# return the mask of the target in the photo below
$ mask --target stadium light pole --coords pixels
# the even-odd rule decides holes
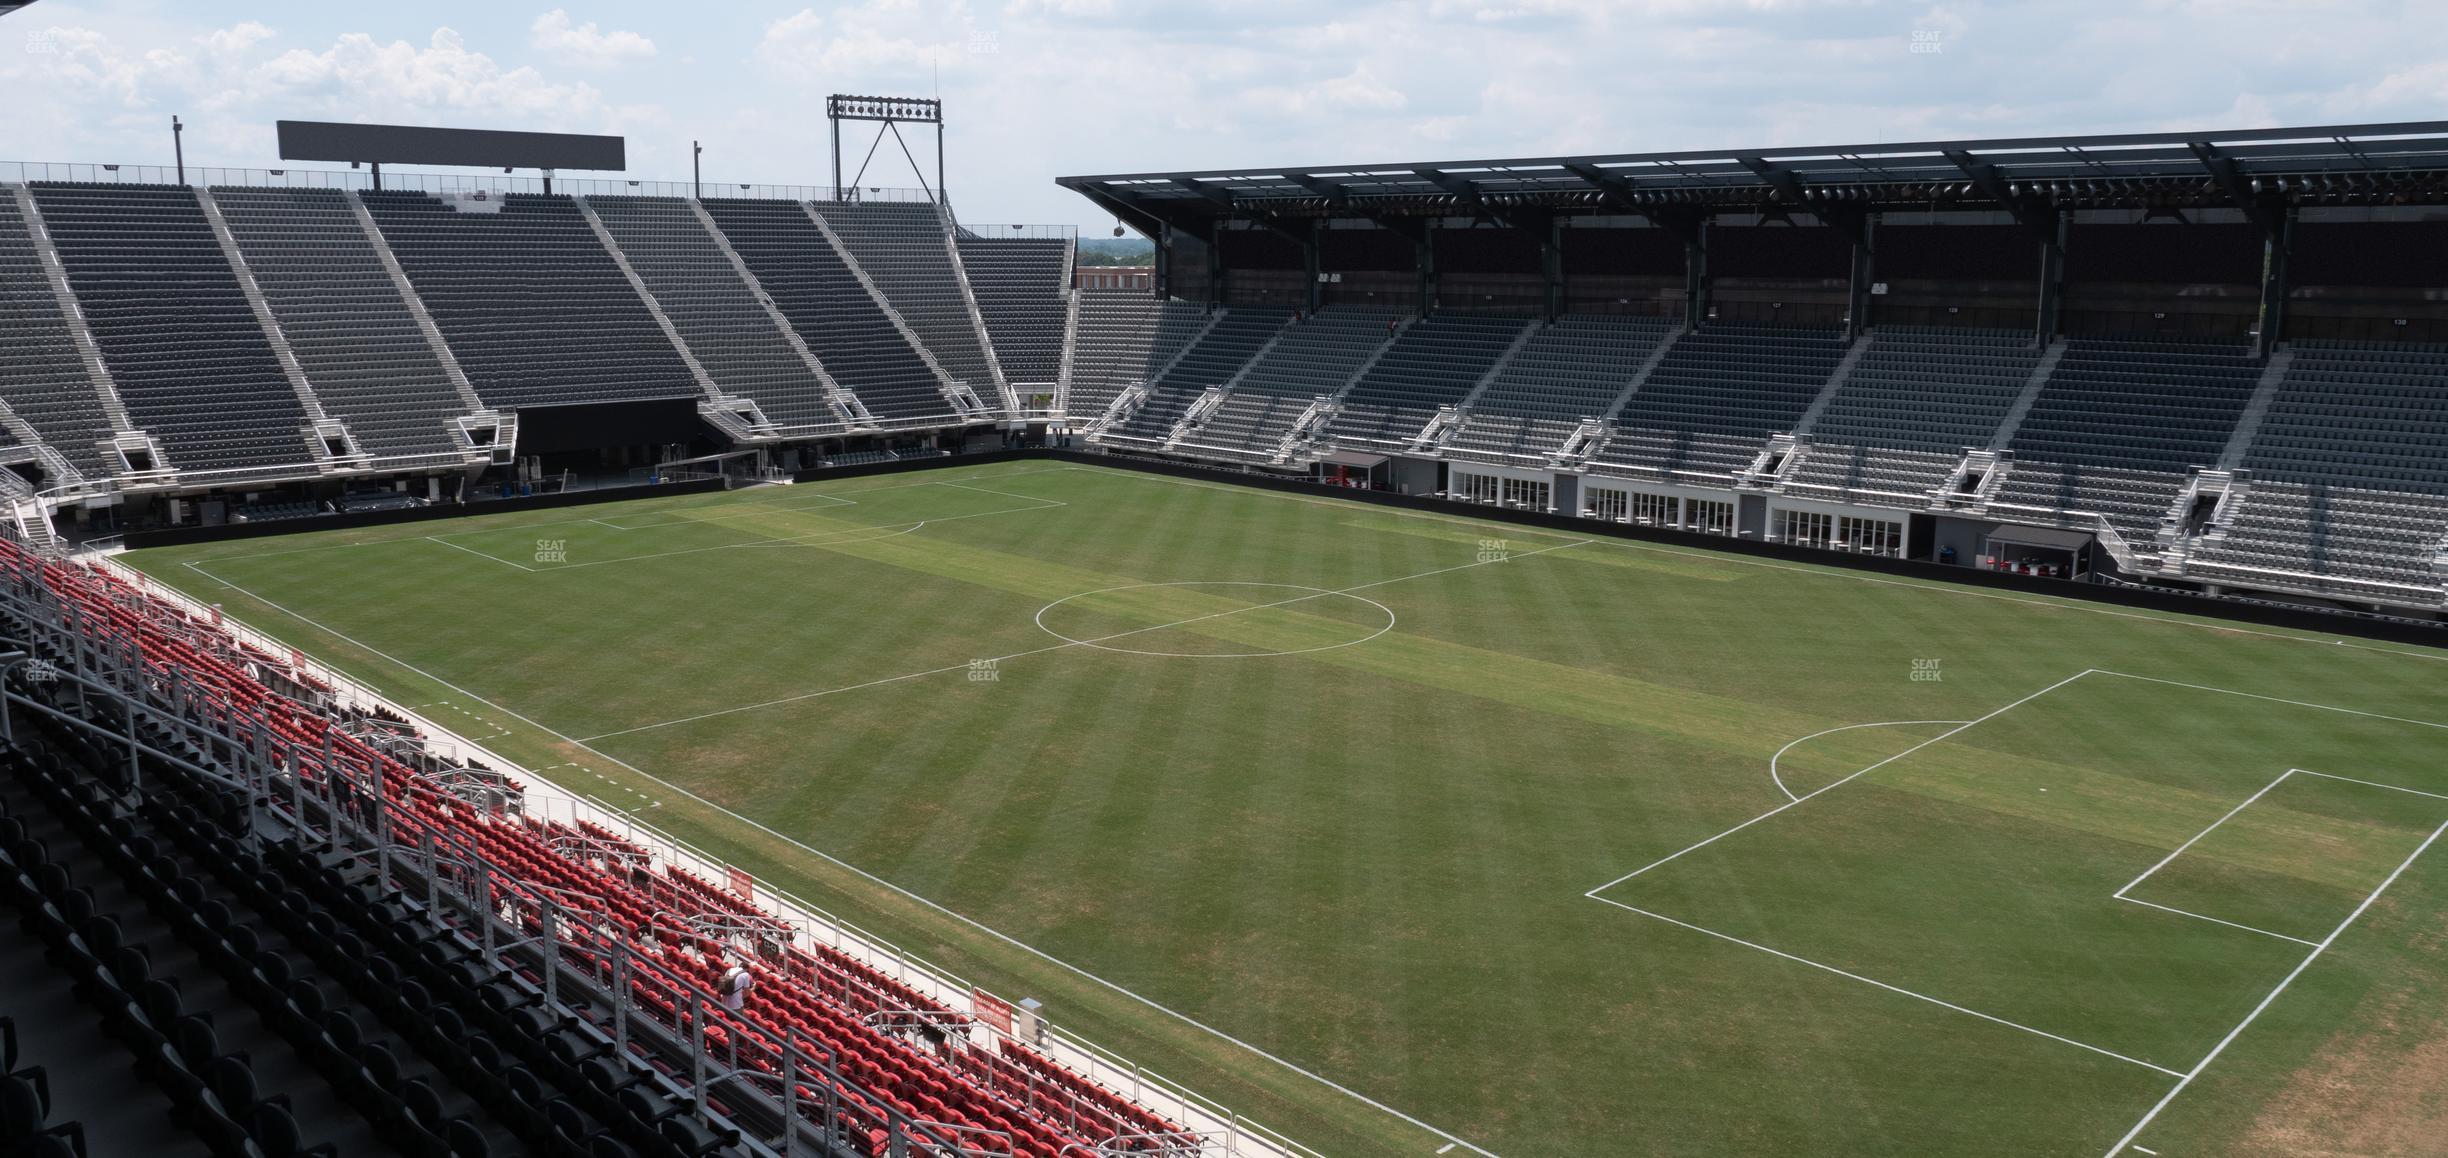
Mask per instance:
[[[178,115],[174,114],[172,118],[174,145],[174,159],[177,175],[177,184],[186,185],[183,159],[183,126]]]
[[[703,151],[701,142],[692,139],[692,176],[693,196],[702,202],[701,156]]]

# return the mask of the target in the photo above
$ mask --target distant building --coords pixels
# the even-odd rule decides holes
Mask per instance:
[[[1153,291],[1153,266],[1093,266],[1081,265],[1074,268],[1074,287],[1081,289],[1122,289]]]

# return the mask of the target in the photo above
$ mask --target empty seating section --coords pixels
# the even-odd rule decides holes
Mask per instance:
[[[301,467],[314,458],[304,431],[306,416],[193,193],[184,186],[33,184],[34,197],[133,425],[157,438],[171,465],[184,471],[270,473]]]
[[[710,199],[702,203],[727,240],[834,380],[857,396],[871,412],[884,421],[951,417],[952,408],[937,378],[866,291],[799,202],[777,200]]]
[[[1184,442],[1201,448],[1245,452],[1270,459],[1295,422],[1321,395],[1335,394],[1385,342],[1392,316],[1380,311],[1328,309],[1282,329],[1272,346],[1248,366],[1219,407]]]
[[[2255,478],[2325,483],[2349,487],[2448,494],[2448,347],[2432,345],[2378,345],[2309,341],[2292,344],[2292,360],[2243,462]]]
[[[2066,464],[2179,473],[2216,464],[2257,384],[2263,367],[2244,347],[2151,340],[2071,340],[2009,445],[2018,460],[2039,459]]]
[[[1563,318],[1536,330],[1471,405],[1461,426],[1446,439],[1445,453],[1452,458],[1498,462],[1516,458],[1543,459],[1558,452],[1583,419],[1603,417],[1659,342],[1670,340],[1676,327],[1666,319],[1589,316]]]
[[[1226,311],[1151,385],[1150,395],[1129,418],[1098,435],[1102,439],[1161,444],[1190,408],[1210,387],[1219,386],[1234,377],[1266,342],[1289,323],[1290,311],[1263,309],[1235,309]]]
[[[1770,435],[1791,431],[1842,359],[1846,345],[1841,331],[1719,325],[1680,336],[1620,413],[1592,465],[1605,474],[1696,474],[1720,480],[1749,465]]]
[[[997,385],[983,347],[983,339],[951,261],[943,218],[934,204],[925,202],[820,202],[816,209],[946,373],[985,400],[997,397]]]
[[[611,196],[586,199],[699,363],[724,393],[752,399],[770,422],[782,428],[822,426],[840,421],[826,402],[825,386],[780,330],[686,200],[676,198]]]
[[[459,212],[429,194],[392,191],[359,194],[481,399],[491,406],[512,409],[528,406],[702,396],[690,371],[568,196],[507,195],[496,212]]]
[[[1079,422],[1091,421],[1103,414],[1114,398],[1132,383],[1148,380],[1181,351],[1207,320],[1206,310],[1197,303],[1156,298],[1143,291],[1117,290],[1081,290],[1079,321],[1068,393],[1068,412]]]
[[[1201,335],[1155,382],[1167,386],[1200,388],[1223,385],[1238,374],[1268,340],[1289,323],[1290,311],[1254,308],[1236,308],[1225,311],[1205,334]]]
[[[216,187],[212,194],[275,318],[327,414],[345,423],[362,450],[379,457],[457,456],[449,420],[468,409],[363,230],[344,193],[335,190]]]
[[[2435,565],[2448,539],[2448,496],[2373,491],[2322,483],[2253,481],[2241,498],[2242,508],[2223,535],[2197,544],[2184,569],[2187,578],[2281,586],[2362,601],[2434,605],[2442,601],[2444,575]]]
[[[1782,491],[1800,497],[1838,501],[1848,498],[1885,505],[1925,505],[1932,497],[1931,492],[1944,485],[1962,459],[1960,455],[1815,440],[1797,451],[1797,461],[1785,472]]]
[[[1098,435],[1101,440],[1130,442],[1145,445],[1163,443],[1193,404],[1206,393],[1204,386],[1160,386],[1152,387],[1142,405],[1126,419]]]
[[[2242,347],[2145,339],[2072,339],[2009,445],[2015,458],[1990,505],[2044,512],[2067,511],[2101,515],[2135,546],[2146,546],[2155,536],[2191,469],[2215,465],[2257,384],[2263,367]]]
[[[2070,521],[2088,525],[2087,515],[2098,515],[2131,545],[2149,549],[2186,482],[2186,475],[2172,472],[2135,470],[2018,459],[2005,466],[2005,475],[1987,504],[1992,514],[2019,519]]]
[[[1063,281],[1067,252],[1073,241],[1057,238],[1000,238],[963,231],[956,236],[961,259],[996,355],[1007,380],[1014,385],[1055,383],[1059,374],[1066,306]]]
[[[2441,599],[2443,577],[2436,564],[2448,536],[2448,437],[2448,347],[2307,340],[2293,344],[2290,364],[2240,465],[2250,479],[2225,532],[2200,542],[2187,561],[2186,576],[2215,581],[2271,584],[2365,601],[2428,603]]]
[[[2029,378],[2041,354],[2026,331],[1897,327],[1879,329],[1809,430],[1810,444],[1786,477],[1785,490],[1815,497],[1837,497],[1853,491],[1917,498],[1946,481],[1966,450],[1987,447]]]
[[[15,195],[0,188],[0,397],[52,448],[89,479],[106,478],[117,466],[98,445],[111,437],[110,423],[78,351]],[[59,485],[67,480],[53,479],[46,485]]]
[[[696,209],[680,198],[602,197],[588,201],[651,296],[642,300],[570,197],[512,195],[477,213],[413,191],[358,194],[415,291],[406,299],[341,191],[221,186],[212,195],[318,403],[382,466],[442,464],[464,453],[451,423],[469,404],[415,316],[420,300],[485,404],[497,408],[699,396],[699,384],[652,314],[652,301],[723,393],[752,400],[779,432],[818,433],[842,421],[794,334],[881,424],[914,429],[968,420],[935,368],[993,400],[995,362],[1010,383],[1042,388],[1062,373],[1068,241],[952,231],[933,204],[819,203],[717,198]],[[1408,322],[1372,309],[1222,309],[1131,291],[1079,291],[1066,406],[1074,427],[1096,421],[1131,383],[1148,383],[1148,398],[1098,440],[1230,460],[1271,462],[1314,449],[1290,436],[1322,396],[1336,402],[1317,439],[1380,449],[1413,441],[1445,407],[1460,410],[1439,451],[1451,460],[1541,465],[1623,399],[1588,459],[1594,474],[1727,483],[1780,432],[1801,439],[1777,486],[1791,496],[1887,506],[1923,506],[1971,450],[1992,447],[2042,355],[2023,331],[1879,328],[1830,391],[1848,349],[1839,331],[1717,324],[1686,334],[1666,319],[1578,316],[1545,323],[1450,312]],[[2255,426],[2222,520],[2179,549],[2172,508],[2192,472],[2219,466],[2266,369],[2241,346],[2152,338],[2069,339],[1968,513],[2012,521],[2109,526],[2128,563],[2208,582],[2272,587],[2363,602],[2440,605],[2448,534],[2448,346],[2300,341]],[[182,480],[306,473],[322,456],[301,403],[194,193],[184,187],[37,183],[29,187],[133,428],[155,437]],[[0,397],[16,420],[0,428],[0,448],[39,442],[94,481],[121,471],[109,417],[12,187],[0,196]],[[771,299],[772,312],[721,250],[726,241]],[[10,496],[71,480],[8,476]],[[244,510],[249,522],[299,514],[276,503]]]
[[[1529,323],[1520,319],[1442,313],[1416,322],[1401,331],[1392,344],[1352,386],[1327,431],[1337,441],[1404,442],[1417,435],[1442,407],[1457,404],[1490,369]]]
[[[417,748],[417,736],[393,715],[322,710],[274,689],[293,685],[326,696],[317,678],[96,567],[38,561],[0,540],[0,566],[76,609],[100,656],[142,667],[129,683],[192,688],[196,723],[224,735],[255,735],[335,843],[274,845],[251,866],[233,837],[204,835],[180,857],[207,854],[229,880],[275,883],[278,894],[262,906],[278,932],[317,954],[314,966],[369,1001],[387,1002],[409,975],[425,1017],[381,1015],[442,1053],[467,1035],[427,1024],[447,1011],[454,1026],[479,1025],[499,1047],[494,1063],[451,1071],[491,1083],[506,1064],[526,1067],[619,1135],[631,1125],[683,1147],[583,1146],[593,1127],[566,1135],[535,1097],[500,1103],[506,1116],[579,1142],[535,1153],[709,1154],[724,1149],[713,1133],[672,1129],[690,1107],[611,1093],[660,1083],[615,1049],[612,1003],[623,1007],[626,1051],[684,1081],[689,1069],[648,1051],[649,1043],[701,1041],[727,1065],[779,1078],[785,1041],[842,1075],[838,1085],[800,1068],[799,1112],[830,1119],[831,1151],[864,1157],[911,1152],[908,1134],[886,1132],[887,1114],[1005,1153],[1041,1158],[1098,1152],[1115,1137],[1181,1134],[1181,1127],[1061,1067],[1029,1045],[938,1030],[968,1019],[925,991],[818,937],[769,936],[791,927],[721,886],[597,823],[530,813],[528,787],[497,772],[453,767],[452,775],[477,775],[494,804],[473,806],[419,756],[413,766],[392,754]],[[508,912],[532,932],[519,957],[476,952],[478,910],[428,904],[433,890],[380,886],[366,873],[334,870],[370,862],[371,842],[453,851],[447,895],[483,895],[491,918]],[[245,796],[170,766],[145,769],[146,816],[246,818]],[[737,964],[757,977],[737,1010],[714,998],[719,974]],[[543,897],[570,918],[555,936],[535,938],[537,907]],[[538,978],[559,954],[560,1005]],[[726,1093],[722,1112],[735,1115],[752,1094]],[[451,1154],[493,1152],[453,1140]],[[156,747],[175,745],[148,719]],[[316,923],[307,914],[325,905],[332,920]]]

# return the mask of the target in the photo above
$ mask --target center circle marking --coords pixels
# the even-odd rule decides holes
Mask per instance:
[[[1353,594],[1295,584],[1246,581],[1178,581],[1174,582],[1129,584],[1078,593],[1049,603],[1037,611],[1033,620],[1041,630],[1067,643],[1116,653],[1169,658],[1258,658],[1312,653],[1363,644],[1395,628],[1396,613],[1382,603]],[[1280,606],[1297,606],[1302,602],[1329,598],[1343,599],[1371,606],[1384,615],[1385,623],[1363,637],[1309,648],[1235,653],[1180,652],[1133,648],[1119,643],[1153,632]],[[1164,587],[1199,587],[1265,588],[1307,594],[1253,605],[1170,624],[1157,625],[1111,636],[1086,639],[1069,636],[1046,624],[1046,614],[1074,600],[1126,590]]]

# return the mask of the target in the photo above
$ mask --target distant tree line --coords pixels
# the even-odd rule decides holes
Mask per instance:
[[[1077,264],[1083,266],[1145,266],[1153,263],[1154,246],[1150,240],[1138,237],[1118,238],[1084,238],[1080,240]]]

